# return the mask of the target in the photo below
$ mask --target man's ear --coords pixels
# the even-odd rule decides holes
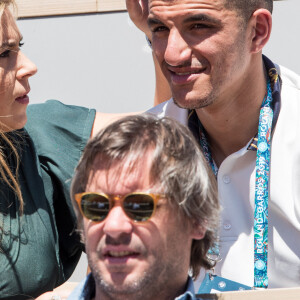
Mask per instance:
[[[270,12],[266,9],[257,9],[252,15],[248,23],[250,27],[252,40],[251,41],[251,50],[254,54],[260,52],[267,43],[270,37],[271,32],[272,28],[272,16]]]
[[[191,230],[191,235],[192,239],[199,240],[203,239],[205,235],[206,231],[205,224],[201,223],[194,221],[196,222],[193,222]]]

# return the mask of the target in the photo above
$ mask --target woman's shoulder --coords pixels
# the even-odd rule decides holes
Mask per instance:
[[[57,100],[48,100],[43,103],[33,104],[29,105],[27,111],[28,121],[26,127],[36,120],[45,120],[53,122],[60,122],[69,121],[68,117],[74,116],[75,115],[85,117],[90,113],[92,120],[95,116],[95,110],[89,108],[73,105],[68,105],[61,102]]]
[[[91,134],[95,118],[96,110],[72,105],[68,105],[56,100],[49,100],[44,103],[29,105],[27,112],[27,123],[25,128],[37,148],[44,148],[47,144],[60,145],[66,145],[67,147],[73,144],[77,145],[84,145]]]

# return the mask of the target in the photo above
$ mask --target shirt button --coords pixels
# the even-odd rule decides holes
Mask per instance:
[[[231,181],[230,177],[228,175],[224,175],[223,177],[223,181],[225,184],[229,184]]]
[[[231,225],[230,223],[224,223],[223,228],[226,230],[230,230],[232,226]]]

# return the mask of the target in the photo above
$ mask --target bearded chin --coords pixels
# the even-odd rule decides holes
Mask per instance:
[[[207,97],[203,99],[199,99],[199,98],[195,100],[185,101],[180,102],[179,100],[178,102],[176,98],[173,94],[172,98],[174,102],[174,104],[180,108],[192,110],[199,109],[206,107],[212,104],[213,102],[214,101],[210,99],[213,97]]]
[[[118,297],[125,296],[127,295],[129,300],[130,299],[130,295],[134,295],[134,299],[143,289],[143,286],[147,285],[148,281],[147,275],[145,272],[144,275],[139,278],[128,283],[126,283],[120,286],[118,285],[111,284],[104,280],[101,275],[97,273],[97,274],[94,275],[96,284],[101,290],[104,294],[109,295],[114,299],[118,299]]]
[[[137,300],[141,300],[145,299],[145,294],[149,295],[153,294],[154,299],[156,294],[158,294],[156,281],[152,278],[158,278],[161,271],[160,265],[142,274],[137,278],[119,285],[108,282],[101,276],[101,273],[96,271],[97,270],[92,270],[96,285],[101,292],[101,293],[106,295],[108,299],[112,299],[116,300],[120,299],[124,300],[126,299],[130,300],[134,299]],[[111,277],[112,281],[113,283],[113,277]],[[126,278],[123,279],[126,281]]]

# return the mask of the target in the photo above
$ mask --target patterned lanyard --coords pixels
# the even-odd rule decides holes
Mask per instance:
[[[255,195],[254,222],[254,288],[267,288],[268,286],[267,264],[268,254],[268,207],[269,189],[270,167],[271,134],[273,118],[272,99],[272,92],[270,80],[268,78],[267,87],[267,95],[264,99],[261,107],[259,120],[258,133],[258,146],[256,158],[256,172]],[[205,134],[205,131],[200,121],[198,119],[200,143],[205,157],[212,169],[216,177],[217,175],[218,169],[213,160]],[[211,255],[219,256],[219,248],[216,244],[208,253]]]
[[[214,163],[208,143],[205,135],[205,131],[199,119],[198,120],[199,133],[200,141],[200,145],[203,151],[204,156],[206,160],[209,164],[210,165],[212,170],[216,177],[218,173],[218,168],[216,164]]]
[[[272,93],[270,81],[268,81],[268,93],[262,105],[260,112],[257,149],[256,164],[255,200],[254,219],[254,288],[267,288],[268,286],[267,264],[268,256],[268,209],[269,189],[270,167],[271,133],[273,118],[273,110],[271,106],[272,102]]]

